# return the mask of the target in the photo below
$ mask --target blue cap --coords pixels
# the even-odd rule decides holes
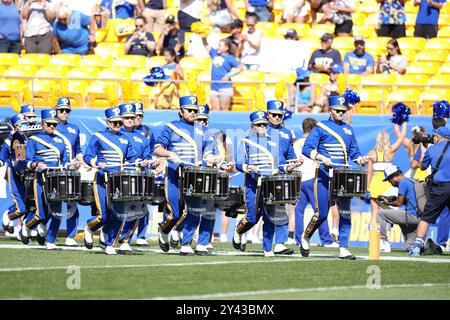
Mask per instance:
[[[45,109],[41,111],[41,120],[45,122],[54,123],[58,123],[57,114],[56,110],[54,109]]]
[[[133,104],[122,104],[120,105],[119,106],[120,112],[122,117],[127,116],[135,116],[136,114],[136,106]]]
[[[267,113],[264,111],[255,111],[250,114],[250,120],[252,124],[262,123],[266,123],[268,122],[267,117]]]
[[[203,104],[205,105],[200,105],[198,106],[199,110],[199,112],[197,116],[197,119],[207,119],[209,116],[209,108],[208,104]]]
[[[198,101],[197,97],[193,96],[184,96],[179,99],[180,108],[191,109],[197,109],[198,111]]]
[[[450,139],[450,130],[449,128],[445,126],[442,126],[438,128],[434,130],[433,129],[433,133],[438,135],[447,139]]]
[[[329,99],[329,107],[334,109],[341,110],[347,110],[346,101],[345,97],[344,97],[340,95],[335,95],[337,96],[330,96]]]
[[[25,105],[21,106],[20,113],[21,113],[26,116],[36,116],[35,109],[34,105],[30,104],[31,105]]]
[[[271,100],[267,102],[267,112],[274,113],[283,114],[284,107],[284,103],[282,101],[278,100]]]
[[[16,114],[10,119],[12,120],[10,120],[13,126],[20,125],[21,123],[25,123],[27,121],[24,119],[24,115],[20,113]]]
[[[107,109],[106,108],[105,113],[106,119],[109,121],[113,121],[118,120],[122,121],[123,119],[121,115],[121,111],[119,107],[115,107]]]
[[[296,69],[297,77],[296,79],[299,80],[303,80],[308,77],[312,74],[312,71],[309,70],[305,68],[301,67]]]
[[[341,64],[334,64],[336,65],[332,65],[330,68],[333,73],[342,73],[344,72],[343,68]]]
[[[60,97],[62,98],[59,98],[55,107],[57,109],[66,108],[71,109],[70,102],[69,98],[64,97]]]
[[[143,108],[143,104],[140,102],[134,102],[135,110],[136,114],[144,115],[142,114],[144,114]]]

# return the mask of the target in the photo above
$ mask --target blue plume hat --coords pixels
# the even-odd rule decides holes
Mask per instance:
[[[148,86],[152,86],[152,87],[157,83],[151,80],[161,80],[165,79],[165,75],[164,70],[160,67],[154,67],[150,70],[150,74],[144,77],[143,79],[144,83]]]
[[[121,111],[119,107],[112,107],[114,108],[109,108],[105,110],[105,114],[106,118],[108,121],[123,120],[122,116],[121,115]]]
[[[442,126],[438,128],[434,130],[433,129],[433,133],[438,135],[447,139],[450,139],[450,128],[449,128],[445,126]]]
[[[338,110],[347,110],[346,101],[345,97],[340,95],[335,95],[337,96],[330,96],[329,99],[329,107]]]
[[[184,96],[179,99],[180,108],[190,109],[194,109],[198,110],[198,101],[197,97],[193,96]]]
[[[268,123],[267,114],[265,111],[255,111],[250,114],[250,120],[252,124],[263,123]]]
[[[134,102],[133,105],[134,103],[136,114],[138,114],[143,115],[144,113],[143,108],[143,104],[140,102]]]
[[[343,71],[343,68],[341,64],[336,64],[330,67],[331,71],[331,72],[336,73],[343,73],[344,69]]]
[[[136,109],[135,105],[130,103],[131,104],[123,104],[119,105],[120,113],[120,114],[122,117],[127,116],[135,116],[136,114]]]
[[[24,119],[24,115],[20,113],[16,114],[10,119],[12,120],[10,120],[13,126],[20,125],[21,123],[25,123],[27,121]]]
[[[203,104],[205,105],[199,105],[198,108],[199,108],[199,112],[197,118],[198,119],[207,119],[209,116],[209,108],[208,104]]]
[[[70,102],[69,98],[64,97],[60,97],[62,98],[59,98],[55,107],[56,109],[65,108],[71,109]]]
[[[274,113],[283,114],[284,108],[284,104],[282,101],[278,100],[271,100],[267,102],[267,112]]]
[[[301,67],[296,69],[297,78],[295,79],[299,80],[303,80],[309,77],[312,73],[313,72],[303,67]]]
[[[41,120],[45,122],[54,123],[58,123],[57,114],[57,113],[56,109],[43,109],[45,110],[41,110]]]
[[[21,113],[26,116],[36,116],[35,109],[34,105],[30,104],[29,105],[25,105],[21,106],[20,113]]]

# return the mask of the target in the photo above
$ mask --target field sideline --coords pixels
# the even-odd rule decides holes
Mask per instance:
[[[312,247],[310,258],[302,258],[296,246],[294,256],[288,257],[263,258],[260,245],[249,244],[246,252],[242,254],[233,250],[231,244],[214,243],[215,254],[207,256],[181,257],[174,250],[169,254],[162,254],[156,242],[151,242],[150,248],[134,247],[135,251],[132,255],[107,256],[99,250],[87,251],[81,247],[75,250],[65,249],[50,252],[34,244],[23,246],[19,241],[0,239],[0,278],[1,288],[0,299],[178,299],[224,299],[228,300],[245,299],[431,299],[450,299],[450,255],[437,256],[407,257],[405,253],[399,251],[382,255],[381,261],[368,261],[366,248],[352,248],[352,252],[359,258],[355,261],[341,261],[336,258],[337,249]],[[367,289],[367,282],[378,266],[381,289]],[[67,289],[73,272],[71,266],[78,266],[80,289]]]

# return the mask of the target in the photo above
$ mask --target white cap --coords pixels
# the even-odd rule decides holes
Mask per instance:
[[[399,171],[398,167],[394,165],[391,165],[387,167],[386,168],[384,171],[385,179],[382,181],[388,181],[393,175]]]

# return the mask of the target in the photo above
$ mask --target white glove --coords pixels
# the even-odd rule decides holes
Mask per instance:
[[[319,154],[320,155],[317,155],[316,159],[322,162],[323,164],[327,166],[331,166],[332,162],[330,161],[332,160],[327,157],[323,155]]]
[[[361,166],[365,166],[369,162],[370,158],[369,156],[361,156],[354,160],[356,161],[354,162],[358,163]]]

